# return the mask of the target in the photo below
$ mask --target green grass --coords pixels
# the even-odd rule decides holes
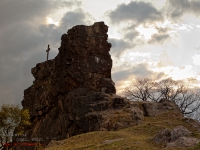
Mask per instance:
[[[164,149],[165,145],[157,145],[153,143],[152,144],[151,138],[157,133],[162,130],[166,128],[171,128],[171,129],[179,125],[182,125],[192,132],[192,136],[195,137],[200,138],[200,134],[194,131],[196,131],[197,130],[187,123],[183,121],[182,117],[176,113],[172,112],[168,112],[159,116],[153,117],[145,117],[144,120],[143,124],[136,126],[117,131],[102,131],[92,132],[75,136],[65,140],[62,140],[62,144],[53,147],[47,148],[45,149],[48,150],[159,150]],[[185,150],[200,150],[200,144],[192,148]],[[177,148],[168,148],[168,150],[180,150]]]

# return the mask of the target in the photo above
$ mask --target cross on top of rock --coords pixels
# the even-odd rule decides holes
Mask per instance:
[[[46,51],[47,53],[47,60],[48,62],[49,50],[50,52],[50,48],[49,44]]]

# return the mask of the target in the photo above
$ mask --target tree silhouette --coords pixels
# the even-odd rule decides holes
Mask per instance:
[[[191,88],[187,87],[185,83],[182,81],[176,81],[170,78],[159,80],[160,79],[155,80],[147,78],[138,78],[134,80],[133,80],[130,86],[126,87],[123,92],[124,96],[125,96],[130,100],[154,101],[158,102],[163,98],[173,101],[177,104],[181,111],[184,115],[190,115],[198,110],[200,106],[200,96],[199,94],[194,92]]]

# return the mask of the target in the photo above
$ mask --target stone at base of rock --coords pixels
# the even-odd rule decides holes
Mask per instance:
[[[178,126],[173,129],[165,129],[161,131],[152,138],[153,142],[157,144],[166,144],[166,148],[170,148],[174,147],[181,148],[185,148],[194,146],[200,142],[200,140],[196,138],[190,137],[191,133],[191,132],[186,129],[186,128],[182,126]]]
[[[173,142],[167,143],[166,149],[167,148],[173,148],[174,147],[179,148],[183,148],[192,147],[198,144],[200,141],[199,139],[190,137],[181,137],[179,138]]]

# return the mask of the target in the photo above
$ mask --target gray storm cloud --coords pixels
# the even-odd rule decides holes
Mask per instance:
[[[196,15],[199,16],[200,10],[200,1],[198,0],[169,0],[167,1],[166,10],[170,18],[171,17],[172,19],[176,19],[181,17],[186,14],[191,13]]]
[[[58,8],[69,7],[80,4],[81,3],[67,3],[55,1],[51,1],[45,0],[41,1],[37,0],[14,0],[16,1],[0,0],[0,20],[1,18],[0,27],[0,71],[0,106],[4,103],[10,103],[19,104],[23,98],[23,91],[31,85],[33,80],[34,80],[31,74],[31,70],[37,63],[42,62],[46,60],[46,53],[45,51],[48,44],[50,44],[51,49],[50,54],[50,59],[54,58],[58,53],[57,49],[59,48],[60,44],[60,39],[62,34],[66,33],[69,27],[79,24],[85,24],[85,12],[78,10],[72,13],[68,12],[62,18],[60,26],[56,26],[52,24],[48,25],[44,24],[45,17],[51,12]]]
[[[158,43],[162,44],[164,42],[171,37],[170,36],[169,34],[155,34],[153,35],[152,35],[150,40],[148,41],[150,44],[154,44]]]
[[[108,14],[113,24],[114,23],[120,23],[125,21],[129,21],[130,20],[134,22],[134,24],[138,24],[143,23],[148,21],[149,22],[153,22],[158,20],[162,20],[162,16],[161,12],[160,12],[150,3],[148,3],[140,1],[133,1],[128,4],[124,4],[118,5],[118,7],[114,10],[110,11]]]
[[[140,40],[141,41],[136,40],[137,36],[139,35],[138,31],[135,30],[135,28],[142,24],[146,26],[147,23],[153,24],[158,21],[163,21],[164,17],[161,10],[159,10],[150,3],[146,2],[138,1],[132,1],[131,3],[118,5],[116,9],[109,12],[108,11],[108,16],[109,16],[112,23],[114,24],[123,23],[127,23],[126,27],[123,30],[122,34],[124,35],[124,39],[129,40],[127,41],[131,42],[133,47],[136,45],[143,44],[145,43],[145,39],[144,41]],[[153,35],[152,36],[150,40],[149,39],[148,44],[153,44],[157,43],[161,44],[171,37],[170,36],[167,32],[170,29],[166,28],[158,28],[157,26],[156,30],[157,28],[158,33]]]
[[[150,40],[147,42],[150,44],[156,44],[157,43],[162,44],[171,38],[170,37],[169,31],[172,30],[168,27],[163,28],[161,27],[156,27],[156,29],[158,33],[152,35]]]
[[[89,22],[85,20],[87,19],[89,14],[85,14],[87,13],[83,11],[84,10],[79,9],[76,11],[71,11],[66,13],[63,17],[61,21],[61,27],[67,29],[68,29],[74,26],[79,24],[79,25],[81,24],[88,25],[93,23],[89,21]]]
[[[112,44],[111,51],[111,55],[117,58],[119,58],[122,53],[128,48],[130,48],[130,44],[122,39],[110,38],[109,37],[108,42],[110,42]]]
[[[148,64],[146,63],[139,63],[134,65],[130,68],[129,69],[123,70],[123,67],[121,67],[122,69],[114,73],[113,72],[112,78],[113,76],[113,80],[117,82],[122,80],[129,79],[132,77],[137,77],[141,78],[142,77],[157,78],[165,75],[163,73],[155,72],[151,71],[149,68]]]
[[[52,3],[47,0],[13,0],[15,1],[9,0],[1,0],[0,3],[0,21],[1,19],[0,25],[0,29],[4,28],[3,27],[11,25],[16,23],[17,22],[31,21],[31,19],[35,19],[39,17],[44,16],[49,13],[52,9],[53,8]]]

